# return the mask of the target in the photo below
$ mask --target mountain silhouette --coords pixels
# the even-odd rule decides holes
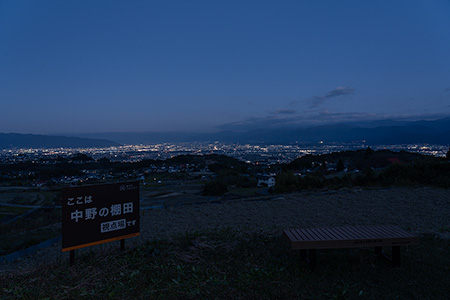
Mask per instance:
[[[26,134],[9,133],[0,133],[0,149],[23,148],[76,148],[99,147],[103,147],[118,146],[119,144],[115,142],[103,139],[93,139],[76,137],[58,136]]]
[[[102,146],[122,144],[147,144],[173,142],[211,142],[215,141],[227,143],[239,143],[288,144],[297,142],[308,143],[326,142],[345,143],[365,141],[367,145],[417,144],[422,143],[446,145],[450,144],[450,117],[431,121],[409,121],[381,120],[370,122],[355,122],[296,128],[264,128],[246,131],[221,131],[213,133],[157,132],[122,132],[94,133],[81,135],[82,139],[63,137],[24,135],[15,138],[11,136],[7,138],[4,134],[0,136],[0,147],[10,146],[19,147],[26,145],[33,147],[37,145],[51,147],[71,147],[68,145],[75,145],[88,147],[93,145]]]

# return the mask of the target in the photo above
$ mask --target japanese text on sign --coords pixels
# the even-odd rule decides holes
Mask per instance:
[[[123,214],[128,214],[133,213],[133,205],[134,204],[131,202],[120,204],[113,204],[109,207],[102,207],[98,212],[96,207],[87,208],[83,211],[77,209],[71,212],[71,220],[77,222],[81,219],[88,220],[94,220],[97,215],[100,217],[115,216],[119,216]]]
[[[140,220],[139,219],[139,182],[127,182],[123,183],[103,184],[100,185],[72,187],[62,190],[62,211],[63,251],[67,251],[110,241],[139,235]]]

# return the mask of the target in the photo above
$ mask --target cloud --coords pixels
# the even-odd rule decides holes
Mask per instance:
[[[274,115],[293,115],[297,113],[297,111],[293,109],[279,109],[271,113]]]
[[[322,104],[326,101],[330,99],[342,96],[349,95],[353,94],[355,91],[355,89],[348,87],[344,87],[340,86],[328,92],[324,95],[320,96],[316,96],[309,100],[311,103],[310,108],[315,108]]]
[[[423,112],[420,113],[413,111],[409,113],[377,113],[359,112],[337,113],[331,113],[327,111],[322,111],[315,115],[313,122],[309,125],[323,125],[327,124],[350,123],[363,123],[377,121],[384,121],[388,120],[393,121],[402,121],[407,122],[423,120],[435,120],[444,118],[448,118],[450,116],[450,112],[435,113],[431,113]]]
[[[304,127],[303,128],[334,123],[350,122],[364,120],[377,119],[377,116],[369,113],[331,113],[327,111],[321,111],[319,112],[307,112],[297,115],[281,114],[277,115],[273,114],[265,117],[258,117],[250,118],[240,121],[223,124],[217,126],[218,129],[228,131],[246,131],[260,129],[292,128]]]
[[[241,131],[239,132],[261,129],[297,128],[305,128],[333,124],[347,124],[364,123],[375,121],[382,121],[386,120],[403,121],[432,120],[449,117],[450,112],[437,114],[423,113],[404,113],[400,114],[390,113],[349,112],[330,112],[325,109],[320,111],[313,111],[299,115],[291,116],[278,116],[272,115],[264,117],[250,118],[240,121],[223,124],[216,127],[217,129],[227,131]]]
[[[219,130],[242,131],[247,131],[249,130],[274,128],[287,127],[293,126],[293,124],[297,124],[303,120],[303,117],[283,117],[281,118],[277,116],[269,116],[265,117],[258,117],[250,118],[240,121],[223,124],[216,126]]]
[[[285,127],[292,126],[292,124],[296,124],[301,121],[304,120],[304,116],[298,116],[296,110],[292,109],[279,109],[271,112],[268,112],[266,116],[258,117],[252,117],[239,121],[222,124],[215,127],[221,130],[244,131],[257,129],[264,128],[270,128]]]
[[[312,121],[317,124],[323,124],[340,123],[353,122],[382,119],[386,118],[386,115],[363,112],[340,112],[338,113],[330,112],[326,110],[323,110],[316,114],[315,113]]]

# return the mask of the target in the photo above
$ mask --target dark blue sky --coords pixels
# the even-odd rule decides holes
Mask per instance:
[[[329,122],[391,118],[437,118],[450,115],[450,0],[416,1],[229,1],[48,1],[0,0],[0,132],[39,133],[48,134],[117,131],[207,131],[293,125],[324,124]]]

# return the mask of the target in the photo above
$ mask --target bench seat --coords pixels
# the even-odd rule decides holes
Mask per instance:
[[[283,231],[284,236],[290,241],[292,250],[301,250],[302,258],[306,255],[304,250],[309,250],[309,259],[311,268],[315,268],[316,260],[316,249],[322,249],[353,248],[374,247],[377,254],[382,254],[382,247],[387,246],[392,247],[392,262],[394,266],[400,266],[400,246],[407,245],[415,245],[419,244],[420,240],[418,236],[408,232],[397,226],[391,225],[380,225],[378,226],[353,226],[331,227],[315,228],[287,229]]]

